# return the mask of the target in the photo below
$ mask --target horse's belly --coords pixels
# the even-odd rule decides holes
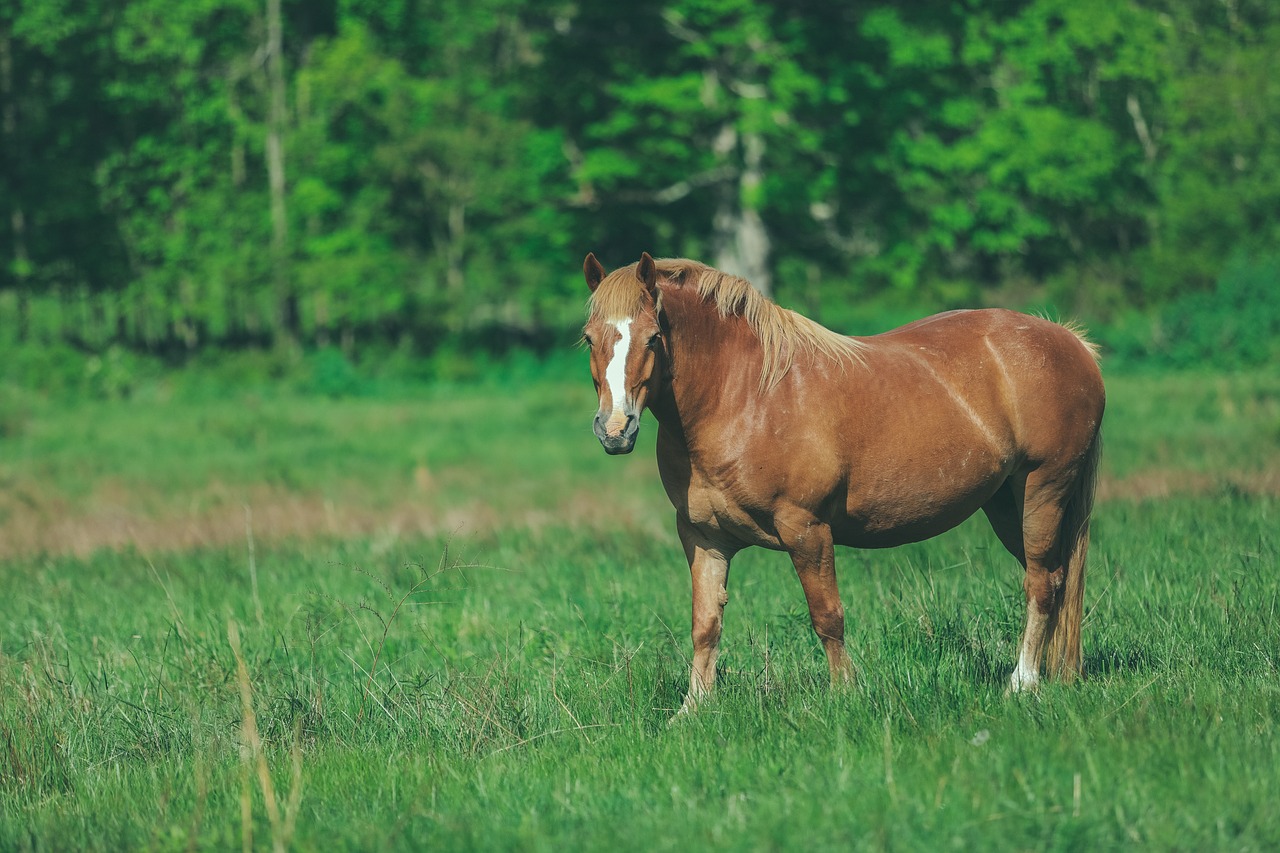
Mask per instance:
[[[1009,475],[1010,460],[976,453],[948,457],[946,462],[910,471],[882,471],[851,485],[842,516],[830,520],[837,543],[858,547],[889,547],[930,538],[951,529],[975,513],[993,496]]]
[[[704,534],[724,541],[776,549],[784,548],[777,524],[778,512],[801,512],[830,525],[836,543],[857,547],[889,547],[935,536],[959,524],[986,503],[1010,474],[1012,453],[1004,448],[987,447],[958,431],[912,459],[910,455],[898,459],[896,464],[866,468],[855,464],[852,471],[837,464],[829,468],[785,465],[745,472],[730,461],[711,471],[659,463],[664,485],[676,510]],[[893,458],[887,452],[877,458]]]
[[[887,548],[928,539],[950,530],[977,512],[986,501],[982,498],[948,504],[942,508],[932,507],[925,511],[909,508],[889,507],[869,516],[847,516],[832,521],[833,539],[837,544],[862,548]]]

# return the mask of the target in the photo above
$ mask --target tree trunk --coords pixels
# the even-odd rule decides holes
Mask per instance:
[[[28,332],[29,299],[26,280],[31,272],[27,246],[25,213],[22,207],[20,185],[22,165],[17,142],[18,115],[14,93],[13,76],[12,41],[6,32],[0,36],[0,100],[3,104],[3,114],[0,120],[0,131],[3,135],[3,144],[0,148],[4,153],[8,173],[5,183],[12,198],[9,214],[12,239],[13,263],[11,271],[18,296],[19,313],[17,334],[18,340],[25,340]]]
[[[769,260],[771,245],[767,230],[758,210],[763,179],[761,164],[765,147],[764,139],[758,133],[747,133],[742,136],[742,165],[736,181],[727,181],[722,185],[713,224],[714,265],[721,270],[746,278],[765,296],[773,295]],[[718,159],[727,159],[735,155],[739,136],[733,126],[726,123],[712,145]]]
[[[239,189],[244,183],[246,171],[246,158],[245,145],[241,133],[243,114],[240,107],[236,90],[238,75],[229,71],[226,79],[227,95],[227,111],[233,130],[230,161],[231,181],[233,187]]]
[[[285,130],[285,89],[282,46],[281,0],[267,0],[267,45],[266,68],[269,86],[269,112],[266,145],[266,155],[271,201],[273,270],[277,292],[280,332],[291,342],[296,340],[297,324],[297,301],[290,282],[286,254],[288,233],[287,228],[285,158],[283,135]]]
[[[456,295],[463,289],[463,268],[466,204],[460,197],[456,197],[449,203],[448,216],[448,228],[449,236],[446,248],[447,266],[446,279],[448,288]]]

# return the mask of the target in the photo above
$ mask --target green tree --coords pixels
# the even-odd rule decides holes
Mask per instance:
[[[1273,2],[1237,2],[1169,3],[1161,16],[1168,34],[1164,59],[1171,71],[1150,133],[1155,155],[1154,185],[1158,200],[1151,215],[1153,221],[1150,272],[1145,278],[1145,295],[1162,299],[1190,289],[1208,289],[1235,252],[1269,250],[1280,244],[1280,83],[1275,71],[1280,52],[1280,9]]]

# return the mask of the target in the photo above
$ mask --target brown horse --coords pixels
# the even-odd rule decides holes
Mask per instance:
[[[1002,543],[1024,567],[1027,619],[1011,690],[1035,688],[1046,649],[1049,673],[1068,681],[1082,672],[1080,629],[1091,506],[1101,443],[1104,391],[1095,348],[1074,329],[1008,310],[948,311],[872,337],[843,337],[766,299],[746,281],[690,260],[653,260],[646,252],[639,262],[607,274],[593,254],[586,257],[583,271],[592,294],[584,337],[600,402],[593,429],[608,453],[632,450],[645,406],[658,421],[657,461],[692,575],[692,671],[684,711],[714,686],[730,560],[741,548],[756,545],[789,553],[802,585],[814,628],[824,647],[833,682],[852,680],[856,671],[844,645],[844,614],[837,588],[833,546],[890,547],[939,535],[982,509]]]

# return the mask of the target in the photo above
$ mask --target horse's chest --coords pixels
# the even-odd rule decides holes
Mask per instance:
[[[685,472],[684,476],[676,478],[663,477],[669,497],[676,509],[696,527],[708,534],[718,534],[741,542],[771,547],[777,544],[769,510],[758,498],[751,486],[737,478],[709,475],[693,469]]]

